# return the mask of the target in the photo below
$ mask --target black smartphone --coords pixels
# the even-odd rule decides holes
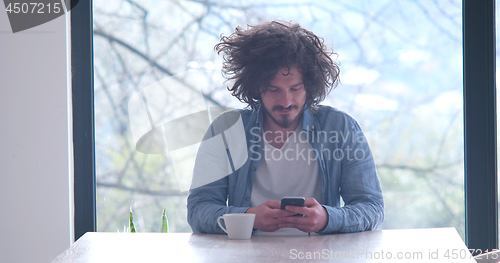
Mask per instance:
[[[285,197],[281,199],[281,204],[280,208],[285,211],[285,207],[288,205],[304,207],[305,198],[303,197]],[[303,215],[298,213],[294,215],[292,216],[303,216]]]

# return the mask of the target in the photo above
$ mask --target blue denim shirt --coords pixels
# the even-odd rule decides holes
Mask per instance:
[[[382,193],[376,171],[373,156],[365,137],[359,125],[354,118],[343,112],[328,106],[319,106],[316,110],[308,109],[304,111],[302,129],[305,133],[314,150],[314,155],[309,156],[317,160],[322,180],[322,204],[328,214],[328,222],[326,228],[318,232],[324,234],[346,232],[356,232],[376,229],[382,224],[384,217],[384,206]],[[248,157],[242,166],[217,180],[190,190],[187,202],[188,216],[188,221],[194,233],[224,233],[217,223],[217,218],[223,214],[232,213],[244,213],[250,206],[250,202],[253,182],[262,154],[262,141],[259,137],[262,133],[263,116],[261,110],[239,110],[244,128],[248,150]],[[203,172],[211,168],[195,169],[200,159],[206,158],[199,150],[193,176],[193,182],[198,177],[203,177]],[[211,130],[207,131],[204,139],[213,135],[213,125],[224,121],[225,114],[222,114],[213,121]],[[226,147],[229,163],[233,166],[231,158],[235,153],[231,153]],[[340,207],[340,196],[344,201],[345,205]]]

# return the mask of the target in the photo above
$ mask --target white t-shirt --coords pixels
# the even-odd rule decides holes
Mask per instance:
[[[316,156],[311,145],[301,130],[302,125],[299,125],[297,129],[288,138],[279,150],[264,140],[263,147],[262,158],[255,176],[251,195],[250,206],[255,207],[268,200],[276,200],[280,201],[282,197],[314,197],[320,204],[322,201],[322,182],[317,163]]]

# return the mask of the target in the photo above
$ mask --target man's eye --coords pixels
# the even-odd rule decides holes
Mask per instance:
[[[290,90],[294,91],[299,91],[304,87],[301,86],[299,87],[295,87]]]
[[[267,88],[267,91],[272,92],[276,92],[279,90],[276,88]]]

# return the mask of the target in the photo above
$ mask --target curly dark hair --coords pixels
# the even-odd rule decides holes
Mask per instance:
[[[326,47],[324,40],[313,33],[303,28],[298,24],[293,24],[289,22],[272,21],[253,26],[249,26],[246,30],[240,27],[236,28],[235,32],[227,37],[221,35],[221,41],[214,46],[218,54],[223,53],[224,62],[222,72],[226,79],[235,81],[233,86],[227,88],[234,96],[255,110],[261,102],[261,93],[265,91],[266,86],[275,76],[279,69],[284,68],[288,70],[293,67],[297,67],[303,76],[303,83],[306,89],[306,103],[309,108],[315,108],[338,83],[340,70],[338,64],[332,60],[330,56],[336,53]]]

